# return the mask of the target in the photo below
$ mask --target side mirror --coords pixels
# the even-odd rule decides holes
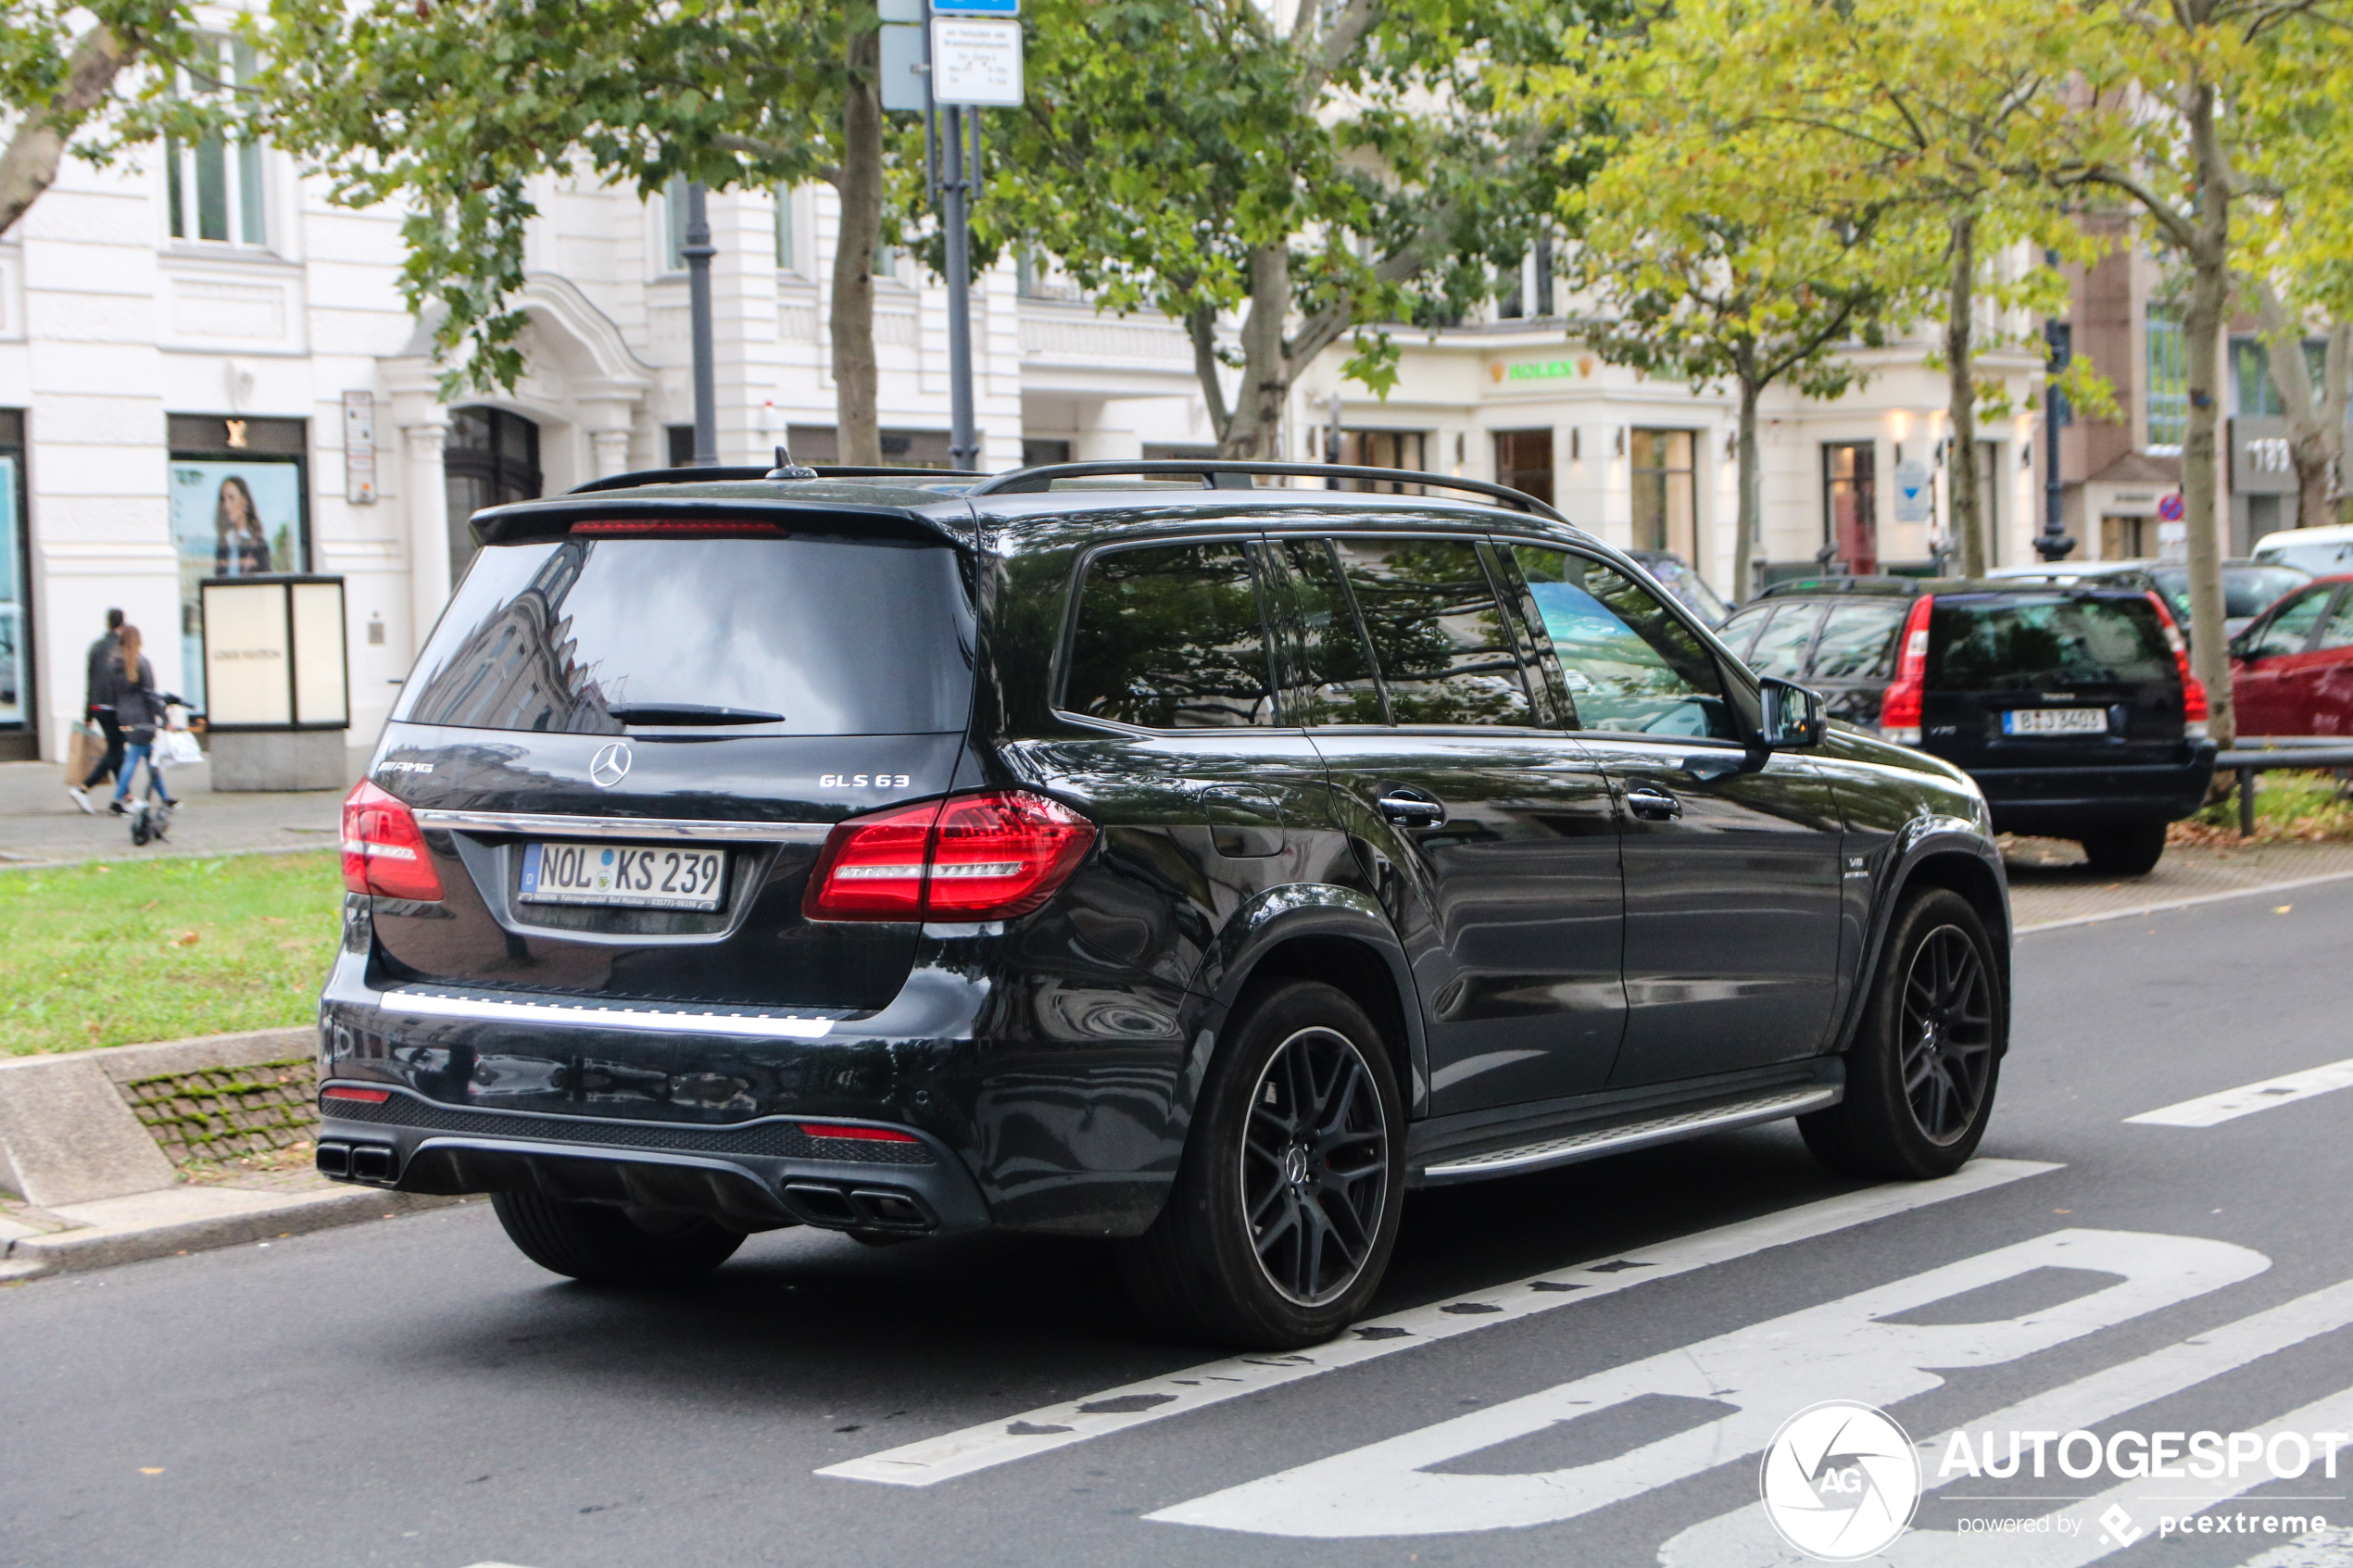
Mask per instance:
[[[1781,678],[1768,676],[1761,678],[1762,721],[1760,741],[1768,748],[1813,746],[1821,743],[1825,731],[1821,696],[1815,692]]]

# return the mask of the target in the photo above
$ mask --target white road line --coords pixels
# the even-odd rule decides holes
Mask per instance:
[[[820,1469],[818,1475],[903,1486],[927,1486],[1484,1328],[1610,1296],[1629,1288],[1977,1193],[2060,1168],[2056,1163],[1981,1159],[1939,1181],[1882,1185],[1541,1274],[1360,1323],[1340,1340],[1302,1354],[1245,1356],[1201,1365]]]
[[[2320,1336],[2353,1324],[2353,1282],[2339,1284],[2034,1396],[1955,1429],[1976,1439],[1978,1434],[2086,1429]],[[1662,1568],[1775,1568],[1806,1561],[1788,1548],[1768,1524],[1760,1503],[1725,1513],[1688,1528],[1667,1541],[1657,1554]],[[1965,1480],[1981,1488],[1998,1485],[1959,1472],[1940,1477],[1939,1471],[1956,1433],[1949,1431],[1918,1442],[1925,1494]],[[1896,1563],[1911,1563],[1914,1537],[1942,1537],[1945,1532],[1916,1532],[1889,1550]],[[1981,1564],[1991,1548],[1982,1537],[1968,1538]],[[2028,1537],[2003,1537],[2005,1552]]]
[[[2353,1085],[2353,1058],[2196,1098],[2126,1118],[2128,1123],[2185,1127],[2210,1127],[2238,1117]]]
[[[2332,1527],[2312,1532],[2248,1560],[2241,1568],[2353,1568],[2353,1529]]]

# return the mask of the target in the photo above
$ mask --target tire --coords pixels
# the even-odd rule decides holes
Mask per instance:
[[[2112,875],[2138,876],[2147,873],[2159,862],[2166,846],[2167,829],[2164,823],[2132,823],[2102,830],[2084,835],[2080,841],[2093,869]]]
[[[1395,1075],[1380,1035],[1364,1011],[1337,988],[1318,982],[1292,980],[1249,999],[1236,1016],[1203,1085],[1171,1198],[1151,1228],[1121,1251],[1122,1274],[1141,1315],[1171,1336],[1244,1348],[1293,1349],[1327,1341],[1361,1313],[1380,1284],[1394,1247],[1403,1193],[1405,1122]]]
[[[679,1285],[702,1276],[726,1261],[740,1246],[744,1236],[702,1216],[555,1200],[532,1192],[499,1192],[492,1195],[493,1208],[511,1241],[528,1258],[548,1271],[597,1285],[651,1287]]]
[[[1871,1178],[1926,1179],[1949,1174],[1969,1160],[1981,1141],[1994,1104],[2008,1023],[2008,1005],[1994,947],[1974,908],[1952,891],[1928,887],[1906,897],[1886,937],[1857,1035],[1847,1054],[1845,1098],[1835,1107],[1798,1118],[1801,1134],[1815,1158],[1841,1174]]]

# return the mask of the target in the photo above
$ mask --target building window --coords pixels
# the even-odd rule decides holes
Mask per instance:
[[[2101,520],[2101,560],[2111,561],[2144,559],[2155,553],[2146,548],[2149,519],[2138,516],[2106,515]]]
[[[1339,461],[1340,465],[1426,470],[1427,433],[1419,431],[1341,430]],[[1342,481],[1343,489],[1416,495],[1424,494],[1420,486],[1386,482]]]
[[[1066,439],[1023,437],[1023,466],[1028,468],[1067,463],[1072,460],[1072,442]]]
[[[29,731],[32,715],[28,650],[29,621],[24,566],[26,534],[23,501],[22,413],[0,409],[0,731],[19,735]],[[0,750],[0,756],[15,759],[27,755],[26,744],[13,744]]]
[[[469,522],[473,513],[484,508],[539,497],[542,492],[538,428],[531,420],[505,410],[486,408],[453,408],[444,445],[452,583],[461,576],[477,548]]]
[[[2259,337],[2240,337],[2231,341],[2231,359],[2236,414],[2243,416],[2283,416],[2287,412],[2283,399],[2270,374],[2270,345]],[[2302,345],[2310,383],[2316,389],[2324,384],[2326,341],[2307,339]]]
[[[1825,539],[1835,558],[1851,573],[1868,575],[1878,571],[1875,499],[1875,446],[1872,443],[1826,444],[1823,448],[1825,484]]]
[[[2180,313],[2170,307],[2150,306],[2145,323],[2146,393],[2145,402],[2148,449],[2154,452],[2179,452],[2185,435],[2188,411],[2186,352],[2183,326]]]
[[[774,259],[776,269],[781,271],[797,270],[797,240],[793,194],[789,188],[780,187],[774,193]]]
[[[673,178],[664,189],[665,232],[664,270],[672,272],[685,271],[687,265],[684,253],[688,218],[688,182],[680,178]]]
[[[1688,430],[1635,430],[1630,433],[1633,529],[1633,548],[1668,551],[1695,565],[1698,554],[1693,433]]]
[[[1547,429],[1497,432],[1494,435],[1495,469],[1498,483],[1517,490],[1546,505],[1554,504],[1553,430]]]
[[[261,248],[268,243],[261,148],[258,144],[212,136],[192,143],[167,137],[165,155],[170,231],[176,240]],[[240,41],[208,39],[199,44],[195,63],[179,70],[177,92],[184,97],[195,99],[220,97],[254,75],[257,62],[251,46]]]

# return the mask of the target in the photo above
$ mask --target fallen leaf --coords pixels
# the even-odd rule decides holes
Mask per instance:
[[[200,939],[200,931],[191,930],[174,939],[173,945],[184,947],[197,945]]]
[[[164,1469],[160,1467],[141,1467],[139,1474],[149,1475],[155,1475],[164,1474]]]
[[[2293,908],[2293,904],[2275,907],[2272,910],[2273,914],[2284,915],[2290,913]]]

